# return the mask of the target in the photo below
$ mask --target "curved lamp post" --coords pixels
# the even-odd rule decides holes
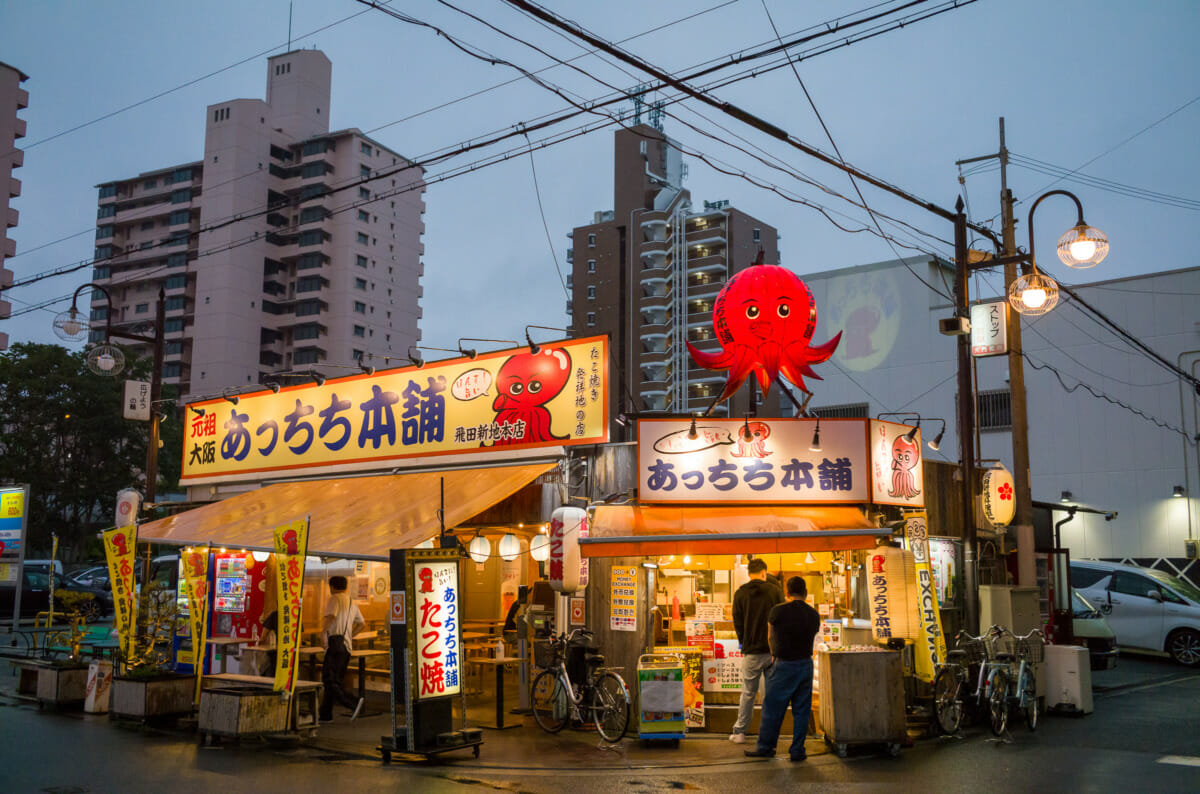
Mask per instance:
[[[83,339],[90,328],[88,319],[82,317],[76,301],[84,289],[90,288],[103,294],[107,303],[104,341],[90,348],[87,355],[87,367],[95,374],[110,377],[116,376],[124,369],[125,359],[121,350],[109,343],[112,336],[153,345],[154,357],[152,372],[151,391],[150,431],[147,448],[145,505],[152,505],[156,499],[157,459],[159,440],[159,417],[155,407],[161,397],[161,373],[163,362],[163,340],[165,321],[165,291],[160,288],[157,301],[154,336],[145,336],[111,328],[112,320],[112,299],[107,289],[100,284],[86,283],[75,290],[70,310],[58,314],[52,324],[56,334],[64,340],[77,341]]]
[[[1044,199],[1056,195],[1067,196],[1074,201],[1077,211],[1077,224],[1062,235],[1057,245],[1057,250],[1060,260],[1068,266],[1077,269],[1086,269],[1094,266],[1104,259],[1109,249],[1108,240],[1102,231],[1087,225],[1084,219],[1081,203],[1075,195],[1065,190],[1052,190],[1038,197],[1031,207],[1028,220],[1029,240],[1029,252],[1026,260],[1030,270],[1013,280],[1008,289],[1008,301],[1015,310],[1026,316],[1039,316],[1053,309],[1058,301],[1058,285],[1053,279],[1039,271],[1036,264],[1033,218],[1037,208]]]

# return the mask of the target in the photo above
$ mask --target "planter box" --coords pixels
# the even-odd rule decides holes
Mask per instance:
[[[168,673],[154,678],[113,677],[109,710],[114,718],[145,720],[156,717],[190,714],[193,709],[195,677]]]
[[[237,738],[287,734],[305,733],[311,736],[315,733],[321,690],[320,684],[298,684],[290,702],[266,686],[248,684],[242,685],[230,683],[218,686],[208,686],[202,691],[198,719],[198,730],[203,737],[219,736]]]
[[[880,743],[899,744],[906,740],[905,704],[900,653],[891,651],[869,652],[829,651],[818,654],[820,688],[817,703],[821,726],[827,741],[837,745],[839,755],[844,754],[846,745]]]
[[[49,665],[38,669],[37,690],[37,697],[40,703],[59,707],[72,706],[82,706],[85,699],[88,674],[88,666],[71,665],[67,666]]]

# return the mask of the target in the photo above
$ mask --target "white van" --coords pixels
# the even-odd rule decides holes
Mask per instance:
[[[1071,560],[1070,567],[1072,584],[1089,601],[1103,612],[1120,646],[1166,652],[1178,663],[1189,666],[1200,666],[1200,588],[1190,582],[1155,569],[1091,560]]]

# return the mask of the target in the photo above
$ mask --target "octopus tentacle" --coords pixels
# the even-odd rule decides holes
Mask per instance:
[[[689,342],[685,343],[692,357],[701,367],[708,369],[729,369],[736,358],[732,352],[732,348],[720,350],[716,353],[709,353],[698,349]]]

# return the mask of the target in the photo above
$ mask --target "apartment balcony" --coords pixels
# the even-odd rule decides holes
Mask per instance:
[[[639,247],[641,256],[644,258],[648,255],[660,254],[665,255],[671,246],[671,242],[665,238],[661,240],[648,240],[641,243]]]
[[[670,298],[666,295],[652,295],[650,296],[644,296],[639,299],[638,306],[639,310],[643,312],[659,310],[665,312],[670,306]]]
[[[6,227],[11,228],[17,226],[19,218],[19,211],[15,208],[10,207],[7,212],[6,223]]]
[[[703,246],[711,248],[723,247],[727,245],[728,240],[726,232],[723,226],[710,226],[703,228],[690,230],[685,233],[685,239],[689,248],[696,246]]]
[[[638,389],[643,397],[665,396],[670,388],[665,380],[644,380],[639,384]]]
[[[644,318],[640,330],[640,334],[643,339],[658,337],[665,337],[670,331],[668,323],[666,319],[656,322],[647,322]]]
[[[712,322],[712,313],[711,310],[708,311],[688,312],[686,320],[689,329],[695,326],[711,326]]]
[[[727,263],[724,251],[719,252],[697,255],[689,252],[687,263],[687,271],[689,275],[697,273],[719,274],[724,275],[727,271]]]
[[[643,350],[637,358],[637,364],[644,366],[664,366],[669,363],[672,355],[667,349],[657,350]],[[665,344],[666,337],[661,337]]]
[[[23,166],[24,151],[17,148],[13,148],[9,157],[9,163],[13,169]],[[22,137],[19,133],[16,138]],[[18,119],[19,120],[23,125],[23,120]]]

